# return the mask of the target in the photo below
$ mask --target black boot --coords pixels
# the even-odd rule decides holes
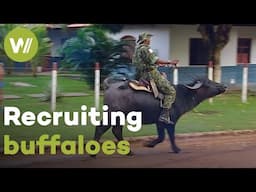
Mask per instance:
[[[167,124],[174,124],[174,122],[170,120],[170,110],[166,108],[162,108],[164,109],[162,110],[159,118],[159,121],[164,123]]]

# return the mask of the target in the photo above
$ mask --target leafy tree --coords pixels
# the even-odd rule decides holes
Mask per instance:
[[[114,34],[119,32],[123,29],[124,25],[125,24],[96,24],[95,26],[106,30],[109,31],[109,32]]]
[[[7,74],[11,74],[12,72],[13,65],[13,61],[10,59],[9,58],[6,54],[4,48],[4,40],[6,36],[10,31],[19,26],[18,24],[1,24],[0,27],[0,61],[4,63],[7,67],[7,71],[6,69]]]
[[[119,41],[114,40],[108,36],[106,31],[101,28],[97,26],[91,26],[89,27],[78,29],[77,36],[69,39],[65,41],[64,45],[62,47],[61,53],[63,57],[62,64],[63,65],[70,67],[74,69],[82,72],[85,76],[87,82],[92,86],[94,85],[94,66],[96,62],[100,62],[101,72],[101,79],[105,78],[113,69],[117,64],[129,62],[129,59],[121,57],[123,49],[124,43]]]
[[[38,50],[36,54],[32,59],[30,62],[32,70],[32,74],[35,78],[37,75],[37,66],[43,65],[44,61],[45,62],[47,54],[48,55],[50,55],[50,49],[52,45],[50,38],[48,37],[47,30],[45,25],[33,25],[31,29],[31,30],[35,35],[37,37],[38,43]]]
[[[220,60],[221,52],[226,45],[229,41],[229,37],[232,26],[231,24],[220,24],[216,26],[212,24],[200,24],[197,30],[201,33],[202,37],[207,44],[209,49],[209,60],[213,61],[214,67],[214,80],[217,82],[221,82],[221,73]]]
[[[0,60],[8,67],[7,70],[8,75],[12,72],[13,62],[6,54],[4,50],[4,39],[7,34],[13,29],[17,27],[25,27],[30,28],[32,32],[34,32],[37,38],[38,42],[38,51],[36,55],[34,56],[30,62],[31,63],[32,71],[33,76],[36,76],[36,66],[37,66],[43,63],[46,55],[50,53],[50,49],[51,45],[50,40],[48,37],[47,32],[45,25],[41,24],[4,24],[0,25]]]

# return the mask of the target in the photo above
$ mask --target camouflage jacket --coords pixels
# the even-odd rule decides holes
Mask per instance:
[[[133,64],[135,65],[136,69],[136,79],[143,77],[145,78],[146,74],[144,74],[154,69],[156,69],[156,64],[155,64],[158,59],[158,58],[151,48],[147,45],[142,44],[137,46],[133,57]]]

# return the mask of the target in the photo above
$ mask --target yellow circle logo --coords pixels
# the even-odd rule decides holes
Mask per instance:
[[[25,62],[31,60],[36,54],[38,50],[38,41],[34,33],[30,30],[26,28],[18,27],[8,33],[4,40],[4,49],[8,57],[13,60],[17,62]]]

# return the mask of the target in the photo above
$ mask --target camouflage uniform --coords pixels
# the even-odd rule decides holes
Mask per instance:
[[[158,88],[165,96],[163,101],[163,105],[162,107],[166,109],[170,109],[172,105],[172,104],[175,100],[176,95],[176,91],[166,78],[165,79],[157,69],[156,62],[158,58],[149,45],[143,44],[139,44],[136,48],[133,58],[133,64],[135,64],[137,70],[136,79],[143,78],[149,80],[150,80],[151,77],[155,82],[155,83]],[[146,38],[148,38],[153,35],[145,33],[139,36],[138,42],[142,41]]]

